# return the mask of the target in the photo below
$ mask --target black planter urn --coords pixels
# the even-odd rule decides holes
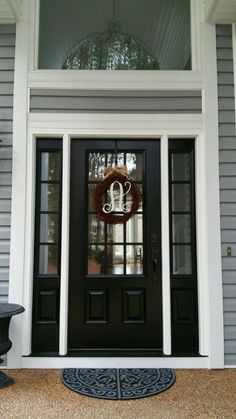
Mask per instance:
[[[19,314],[25,311],[25,310],[22,306],[15,304],[1,303],[0,306],[0,356],[6,353],[11,349],[12,345],[12,343],[9,338],[9,328],[11,317],[15,315]],[[13,384],[13,379],[9,377],[4,373],[0,370],[0,388]],[[1,358],[0,359],[0,363],[2,363],[3,362]]]

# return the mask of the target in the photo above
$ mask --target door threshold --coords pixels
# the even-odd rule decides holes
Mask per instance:
[[[203,357],[199,353],[195,351],[191,352],[177,352],[170,355],[166,355],[160,350],[115,350],[111,349],[107,350],[88,350],[83,349],[79,350],[69,350],[67,354],[62,356],[58,352],[54,351],[35,351],[30,354],[29,357],[44,357],[77,358],[82,358],[86,357],[91,358],[111,358],[115,357],[122,358],[135,358],[139,357],[144,358],[144,357],[149,358],[156,358],[187,357],[185,358],[192,357]]]

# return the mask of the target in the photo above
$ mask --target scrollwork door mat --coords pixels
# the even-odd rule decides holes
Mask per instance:
[[[166,390],[174,384],[175,380],[175,372],[171,369],[79,369],[73,368],[71,369],[63,369],[61,377],[62,383],[70,389],[84,395],[99,398],[114,400],[126,400],[146,397],[158,394]]]

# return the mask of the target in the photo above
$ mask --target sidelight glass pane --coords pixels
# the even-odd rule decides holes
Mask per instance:
[[[105,226],[104,222],[103,222],[96,217],[96,215],[89,215],[88,226],[88,241],[90,244],[95,243],[103,243],[105,240]]]
[[[59,211],[60,193],[59,185],[57,184],[41,184],[41,211],[48,212]]]
[[[89,245],[88,250],[88,275],[96,275],[103,274],[105,270],[106,258],[105,252],[105,248],[104,246],[94,245]]]
[[[126,274],[143,274],[143,246],[141,245],[127,245],[126,248]]]
[[[105,153],[89,153],[88,164],[88,176],[90,181],[99,180],[103,179],[104,175],[104,168],[106,165]]]
[[[44,181],[59,181],[60,177],[60,155],[59,153],[47,152],[42,152],[41,155],[41,180]]]
[[[190,215],[184,214],[176,214],[172,216],[172,238],[173,242],[178,243],[187,243],[191,242],[191,219]]]
[[[173,245],[173,274],[182,275],[192,274],[192,263],[191,246],[186,245]]]
[[[191,197],[190,190],[190,185],[188,184],[176,184],[172,185],[172,211],[179,212],[189,212],[190,210]]]
[[[50,274],[54,275],[58,274],[58,246],[56,245],[40,245],[39,256],[39,274],[42,275],[50,275]]]
[[[190,154],[188,153],[172,153],[171,157],[172,161],[172,180],[175,181],[189,181],[191,176],[191,165]]]
[[[127,243],[142,243],[143,241],[143,215],[141,214],[137,214],[132,217],[129,220],[126,224],[126,239]]]
[[[124,240],[124,226],[120,224],[107,224],[107,241],[111,243],[122,243]]]
[[[45,242],[58,243],[59,230],[58,219],[58,215],[54,214],[41,214],[40,219],[40,242]]]
[[[124,274],[124,247],[121,245],[108,245],[107,248],[107,274],[113,274],[120,275]]]

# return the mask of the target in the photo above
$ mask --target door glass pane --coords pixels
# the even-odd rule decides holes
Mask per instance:
[[[137,214],[130,218],[130,219],[126,224],[126,239],[127,243],[142,243],[143,241],[143,215],[141,214]]]
[[[41,155],[41,180],[44,181],[59,181],[60,175],[60,153],[44,152]]]
[[[190,154],[188,153],[172,153],[172,180],[177,181],[188,181],[190,180],[191,172],[191,165]]]
[[[58,243],[59,226],[58,225],[58,215],[54,214],[41,214],[40,219],[40,242],[47,242]]]
[[[88,232],[88,240],[90,244],[95,243],[103,243],[105,240],[105,227],[104,222],[103,222],[96,217],[96,215],[89,215]]]
[[[128,195],[127,193],[126,199],[127,205],[127,209],[130,209],[132,205],[132,197],[130,193]],[[143,190],[142,185],[137,183],[136,185],[139,189],[142,196],[143,196]],[[141,206],[140,204],[138,211],[136,212],[142,212],[143,210],[143,204],[141,201]]]
[[[126,273],[129,274],[143,274],[143,246],[141,245],[136,245],[138,246],[132,245],[127,245],[126,248]]]
[[[90,181],[93,180],[99,180],[103,178],[104,174],[104,168],[106,165],[105,157],[105,153],[89,153],[88,162],[88,176]]]
[[[93,204],[93,194],[98,181],[104,180],[104,167],[114,167],[116,159],[115,152],[90,152],[88,155],[88,237],[89,251],[87,271],[89,275],[121,275],[125,274],[125,263],[127,269],[126,274],[137,274],[143,271],[142,263],[143,255],[143,218],[142,207],[140,207],[137,213],[124,224],[112,224],[101,222],[94,211]],[[132,177],[142,194],[143,152],[121,152],[117,153],[118,165],[118,169],[126,165],[127,171],[127,182]],[[111,200],[111,194],[110,185],[103,197],[103,204],[110,205],[113,201],[114,208],[113,212],[122,216],[122,206],[125,205],[127,209],[132,207],[132,197],[130,193],[124,195],[120,204],[120,194],[124,192],[120,190],[120,185],[118,182],[114,184],[113,193],[113,200]],[[137,248],[134,244],[141,244]],[[127,243],[133,244],[128,246]]]
[[[41,211],[48,212],[59,211],[59,202],[60,197],[59,190],[59,185],[57,184],[41,184]]]
[[[106,259],[105,254],[105,246],[89,245],[88,252],[88,275],[98,275],[103,273]]]
[[[142,153],[126,153],[126,159],[127,171],[129,178],[135,181],[141,181],[142,179]]]
[[[187,243],[191,242],[191,219],[190,215],[184,214],[174,214],[176,215],[172,215],[172,239],[174,243]]]
[[[190,189],[190,185],[188,184],[175,184],[173,185],[172,186],[172,211],[181,212],[189,212],[190,210],[190,202],[191,198]]]
[[[124,239],[124,226],[120,224],[107,224],[107,241],[111,243],[123,243]]]
[[[192,274],[192,263],[191,246],[186,245],[173,245],[173,274],[182,275],[188,274]]]
[[[108,245],[107,248],[107,274],[113,274],[120,275],[124,274],[124,247],[121,245]]]
[[[40,245],[39,258],[39,274],[46,275],[54,274],[58,274],[58,246],[54,245]]]

